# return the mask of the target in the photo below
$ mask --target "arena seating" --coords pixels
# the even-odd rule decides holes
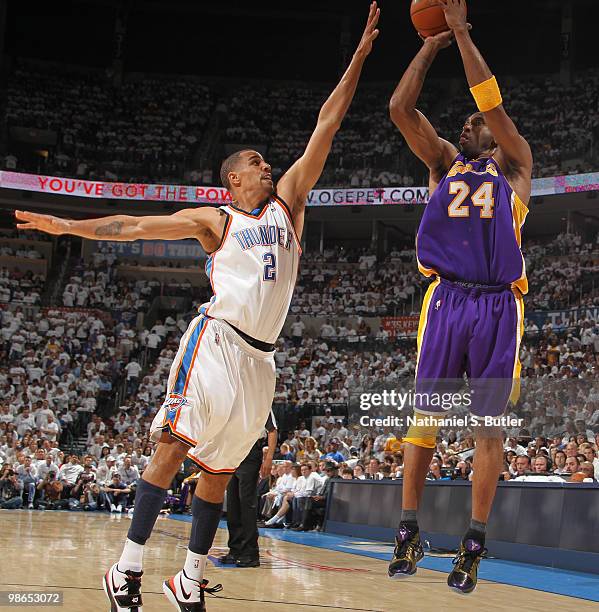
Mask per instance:
[[[401,251],[393,250],[386,256],[383,266],[368,249],[351,251],[331,249],[322,254],[309,252],[304,255],[300,274],[289,314],[320,316],[387,316],[417,313],[428,282],[416,269],[414,249],[407,248]],[[599,267],[596,263],[596,245],[592,243],[582,244],[580,236],[561,234],[551,241],[543,244],[525,243],[523,249],[526,256],[530,293],[526,300],[526,310],[571,308],[581,305],[591,306],[597,303],[599,284]]]
[[[548,77],[532,77],[521,82],[502,88],[504,101],[507,110],[532,148],[535,165],[532,176],[539,177],[595,171],[598,165],[590,159],[583,160],[591,148],[591,144],[599,135],[599,121],[596,114],[599,109],[599,72],[591,71],[574,76],[571,86],[565,87],[556,80]],[[457,137],[465,119],[463,108],[471,107],[471,100],[465,91],[463,96],[456,98],[450,107],[443,111],[439,118],[439,131],[449,139]],[[579,160],[574,164],[565,165],[566,160]]]
[[[59,71],[55,68],[24,64],[14,70],[8,86],[6,116],[7,127],[26,127],[54,131],[58,136],[58,146],[49,164],[42,171],[59,175],[120,180],[126,179],[130,182],[169,182],[182,177],[185,162],[189,162],[210,115],[214,103],[208,86],[192,80],[158,80],[151,78],[128,81],[116,88],[103,74]]]
[[[138,332],[122,313],[147,312],[155,295],[186,295],[189,307],[207,299],[207,287],[190,287],[177,280],[186,270],[172,267],[173,284],[120,277],[119,266],[133,263],[118,260],[110,251],[98,251],[88,263],[72,258],[61,277],[58,273],[59,261],[49,267],[48,274],[61,280],[52,294],[45,291],[44,277],[19,268],[39,259],[46,240],[13,232],[0,234],[1,255],[16,262],[12,273],[6,267],[0,275],[1,329],[0,469],[16,468],[23,486],[22,501],[46,507],[111,508],[109,500],[92,488],[93,481],[105,486],[115,471],[138,478],[154,448],[148,437],[150,422],[163,395],[166,378],[188,318],[159,320]],[[413,249],[391,250],[383,266],[375,266],[376,256],[367,250],[326,249],[322,254],[306,253],[289,320],[301,315],[323,316],[323,324],[311,334],[301,322],[277,343],[277,385],[273,404],[282,436],[277,458],[301,462],[310,460],[324,480],[330,463],[336,462],[344,478],[401,478],[402,471],[401,448],[393,429],[354,428],[352,418],[356,399],[363,392],[396,387],[414,376],[417,347],[413,333],[394,338],[381,328],[372,330],[365,320],[369,317],[417,312],[426,281],[415,272]],[[574,468],[592,478],[599,477],[599,398],[591,388],[599,352],[599,320],[580,314],[567,320],[548,320],[540,327],[531,319],[525,322],[526,339],[521,350],[523,393],[513,412],[524,418],[524,424],[507,431],[503,479],[526,478],[528,473],[568,479]],[[532,295],[527,308],[562,308],[597,305],[595,247],[570,234],[561,234],[551,241],[525,243]],[[468,429],[443,429],[428,478],[469,479],[472,440]],[[62,499],[48,505],[37,489],[50,465],[55,467],[63,484]],[[168,503],[173,511],[185,511],[192,482]],[[34,477],[25,457],[32,457]],[[131,493],[124,507],[134,501]]]
[[[56,132],[59,141],[44,163],[36,167],[9,148],[4,165],[10,169],[39,171],[50,174],[136,182],[215,182],[222,155],[222,145],[255,146],[264,149],[277,177],[302,153],[329,88],[318,85],[277,84],[277,96],[271,96],[272,88],[255,84],[233,88],[222,82],[201,81],[184,78],[159,80],[155,77],[127,78],[119,88],[97,72],[64,72],[52,67],[21,61],[10,75],[7,93],[6,127],[32,127]],[[576,74],[569,88],[550,77],[537,77],[524,81],[507,79],[503,89],[505,104],[531,145],[535,160],[534,176],[548,176],[597,170],[596,147],[591,146],[599,136],[599,72]],[[404,140],[389,119],[388,102],[395,83],[376,85],[362,84],[333,147],[319,186],[371,186],[427,184],[426,168],[407,150]],[[427,83],[418,105],[430,118],[441,136],[455,143],[472,102],[465,89],[463,95],[439,96],[448,86],[431,81]],[[201,163],[195,156],[210,121],[212,131]]]

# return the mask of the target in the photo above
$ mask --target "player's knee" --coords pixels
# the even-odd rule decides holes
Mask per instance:
[[[185,459],[189,450],[189,446],[164,432],[157,446],[156,451],[157,462],[164,463],[176,463],[178,467]]]
[[[476,448],[492,448],[503,447],[503,430],[498,427],[480,427],[476,429],[474,436],[476,444]]]
[[[219,503],[223,501],[226,488],[233,474],[211,474],[203,471],[196,487],[195,495],[208,502],[215,503]]]

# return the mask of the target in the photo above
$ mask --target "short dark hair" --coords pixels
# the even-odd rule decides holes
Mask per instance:
[[[220,179],[223,185],[226,189],[230,191],[231,187],[230,180],[229,182],[228,174],[234,170],[241,158],[241,154],[249,149],[244,149],[235,152],[230,155],[222,162],[220,170]]]

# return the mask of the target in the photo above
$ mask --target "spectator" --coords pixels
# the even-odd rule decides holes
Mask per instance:
[[[14,509],[21,508],[23,504],[22,494],[23,490],[23,484],[19,480],[14,470],[9,466],[5,466],[0,476],[0,508],[5,509]]]
[[[68,508],[68,501],[65,499],[61,499],[64,487],[63,483],[57,479],[57,474],[53,470],[49,470],[45,478],[38,483],[37,489],[40,494],[40,499],[34,503],[35,507],[41,509],[63,509]]]
[[[129,495],[131,493],[131,489],[121,482],[121,478],[118,472],[115,472],[112,477],[112,481],[107,485],[106,485],[100,489],[106,496],[106,505],[111,513],[121,513]]]

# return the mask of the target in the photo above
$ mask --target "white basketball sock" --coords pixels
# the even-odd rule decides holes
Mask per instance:
[[[119,570],[124,571],[129,570],[138,572],[142,570],[143,556],[144,546],[136,543],[127,538],[123,550],[122,554],[118,562],[118,566]]]
[[[184,570],[184,577],[200,582],[202,581],[207,561],[207,555],[202,555],[194,553],[188,549],[186,559],[183,570]]]

